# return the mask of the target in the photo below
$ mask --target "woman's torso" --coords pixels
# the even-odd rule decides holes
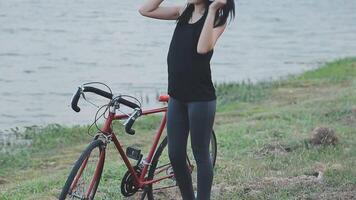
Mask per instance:
[[[170,45],[167,57],[168,71],[168,94],[176,99],[187,102],[192,101],[207,101],[216,99],[215,90],[212,81],[211,76],[210,61],[214,51],[212,50],[205,54],[201,54],[197,53],[197,46],[199,38],[207,14],[207,10],[199,20],[192,24],[184,23],[179,23],[176,25]]]

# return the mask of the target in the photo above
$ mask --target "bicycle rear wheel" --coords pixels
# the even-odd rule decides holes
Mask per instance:
[[[90,200],[94,199],[95,194],[97,190],[100,180],[104,164],[105,158],[105,144],[100,140],[94,140],[86,149],[81,155],[75,164],[70,174],[69,175],[60,195],[59,200],[72,199],[86,199]]]
[[[166,178],[149,186],[149,188],[146,194],[151,196],[147,199],[181,199],[180,194],[178,186],[175,179],[172,167],[169,160],[168,154],[167,141],[167,137],[165,137],[157,149],[155,154],[152,160],[148,175],[149,180],[162,178],[163,177],[171,176],[170,178]],[[187,164],[191,170],[191,174],[193,185],[196,191],[197,176],[197,172],[196,165],[192,150],[190,146],[189,138],[187,148]],[[209,148],[209,149],[212,162],[214,167],[216,162],[217,147],[216,136],[213,130]]]

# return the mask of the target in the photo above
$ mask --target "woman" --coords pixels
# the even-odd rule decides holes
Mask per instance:
[[[170,97],[168,105],[167,120],[168,151],[175,176],[183,198],[188,200],[195,199],[192,183],[191,176],[186,164],[186,149],[189,130],[191,135],[191,144],[197,165],[197,199],[202,200],[209,200],[213,178],[213,169],[209,151],[209,144],[215,115],[216,105],[216,100],[215,89],[212,83],[211,77],[210,62],[215,44],[225,29],[228,15],[235,16],[234,0],[216,0],[212,2],[208,0],[187,0],[186,6],[174,6],[166,7],[160,6],[163,0],[147,0],[145,4],[138,10],[144,16],[158,19],[177,20],[177,24],[171,41],[167,58],[168,70],[168,93]]]

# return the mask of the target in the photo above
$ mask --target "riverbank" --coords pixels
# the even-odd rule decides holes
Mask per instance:
[[[310,71],[298,76],[291,76],[283,80],[253,84],[249,83],[230,83],[217,85],[218,107],[214,128],[217,134],[218,146],[218,154],[214,180],[213,199],[338,199],[349,199],[356,198],[356,140],[354,136],[356,128],[356,58],[348,58],[329,63],[316,70]],[[43,128],[37,127],[28,128],[24,133],[16,133],[22,138],[32,142],[9,148],[3,148],[0,154],[0,199],[55,199],[59,192],[72,165],[91,138],[87,134],[87,126],[66,127],[59,125],[51,125]],[[119,189],[120,180],[124,172],[123,162],[110,152],[104,171],[102,194],[104,199],[117,199],[121,197]],[[147,134],[153,134],[159,122],[159,115],[147,118],[143,118],[135,124],[138,136],[119,135],[126,144],[133,143],[142,144],[152,137],[141,137]],[[328,143],[322,140],[320,145],[309,139],[322,130],[338,138]]]

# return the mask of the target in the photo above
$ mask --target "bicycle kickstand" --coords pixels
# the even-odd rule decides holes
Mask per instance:
[[[140,200],[144,200],[146,196],[151,195],[153,194],[148,192],[149,191],[149,187],[147,184],[144,188],[144,190]]]

